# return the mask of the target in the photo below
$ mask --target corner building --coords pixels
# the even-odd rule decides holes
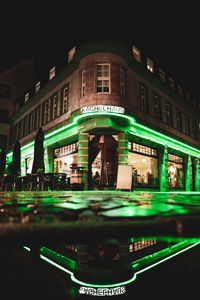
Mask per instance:
[[[199,126],[200,104],[161,69],[153,64],[151,60],[143,57],[139,50],[134,47],[130,48],[122,44],[107,42],[92,42],[77,49],[73,48],[69,55],[69,61],[57,75],[55,66],[51,71],[49,81],[34,94],[10,119],[11,126],[9,151],[7,157],[7,163],[11,163],[13,143],[18,139],[21,145],[22,175],[31,172],[33,160],[34,139],[39,126],[43,129],[45,136],[45,172],[66,172],[70,178],[72,164],[86,169],[87,183],[85,188],[93,188],[94,176],[98,172],[98,185],[102,187],[114,187],[116,183],[118,165],[133,165],[133,184],[135,189],[140,188],[144,189],[149,188],[164,191],[172,190],[199,191],[200,177],[200,139]]]

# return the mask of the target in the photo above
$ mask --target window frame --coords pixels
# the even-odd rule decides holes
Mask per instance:
[[[176,121],[177,129],[182,132],[183,127],[182,118],[182,111],[178,108],[176,108]]]
[[[97,63],[96,66],[96,93],[99,94],[110,94],[111,92],[111,82],[110,78],[111,70],[110,63]],[[104,70],[105,71],[104,69],[103,71],[103,66],[107,66],[109,67],[108,70],[109,73],[108,76],[98,76],[98,66],[102,66],[102,74]],[[103,82],[108,81],[108,91],[98,91],[98,81],[102,81],[102,85],[101,87],[102,89],[107,88],[107,86],[103,84]]]
[[[149,111],[148,98],[148,89],[146,85],[142,83],[140,83],[139,86],[139,91],[140,111],[146,113],[150,112]]]
[[[147,57],[146,64],[147,70],[151,72],[152,73],[154,73],[154,64],[152,60],[148,58]]]
[[[154,116],[156,120],[161,121],[162,119],[162,102],[161,98],[158,94],[154,93]]]
[[[86,71],[84,70],[82,70],[81,75],[81,98],[84,98],[85,97],[85,93],[86,81]]]
[[[53,101],[52,106],[52,119],[53,119],[57,118],[58,114],[58,95],[56,92],[53,96],[52,101]]]
[[[125,97],[126,92],[125,91],[125,72],[124,68],[120,68],[120,95],[123,97]]]
[[[63,98],[62,101],[62,112],[65,113],[68,111],[68,107],[69,93],[69,84],[67,84],[63,87],[62,98]]]
[[[55,77],[56,71],[56,67],[55,66],[51,68],[49,72],[49,80],[51,80]]]
[[[171,103],[168,101],[166,101],[166,124],[169,126],[173,127],[173,112],[172,103]]]

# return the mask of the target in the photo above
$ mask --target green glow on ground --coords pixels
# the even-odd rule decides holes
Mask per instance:
[[[131,279],[125,281],[112,284],[93,284],[79,280],[75,277],[73,272],[62,266],[56,262],[52,260],[41,254],[40,253],[40,258],[64,272],[70,275],[71,276],[71,280],[80,285],[97,288],[101,288],[103,287],[107,288],[112,287],[117,287],[129,284],[134,281],[136,280],[137,276],[138,275],[153,268],[166,261],[182,253],[183,253],[200,244],[200,241],[197,242],[193,244],[189,244],[187,241],[183,241],[170,247],[159,251],[151,255],[146,256],[131,263],[134,272],[132,278],[129,278]],[[25,246],[24,247],[28,252],[31,249]],[[55,255],[55,260],[57,257],[57,252]],[[44,246],[40,249],[45,248]]]

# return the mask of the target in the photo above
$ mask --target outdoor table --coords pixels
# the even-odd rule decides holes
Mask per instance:
[[[58,190],[59,180],[61,178],[64,176],[66,176],[66,173],[60,173],[48,172],[50,173],[45,173],[43,174],[44,178],[44,180],[47,184],[47,190],[49,187],[52,191],[54,190]]]

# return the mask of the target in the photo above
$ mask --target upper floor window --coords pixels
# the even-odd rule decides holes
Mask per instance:
[[[53,79],[55,76],[55,65],[49,72],[49,80]]]
[[[63,113],[67,112],[68,108],[68,86],[64,88],[63,93]]]
[[[160,68],[159,67],[158,73],[160,80],[163,80],[161,81],[165,82],[165,72]]]
[[[177,108],[176,111],[176,117],[177,129],[181,131],[182,131],[182,114],[180,110],[180,109]]]
[[[185,99],[189,104],[191,100],[190,95],[188,92],[185,92]]]
[[[66,113],[68,110],[69,93],[69,83],[66,84],[61,88],[60,93],[60,114]]]
[[[151,72],[153,73],[154,71],[154,66],[152,61],[148,58],[147,59],[147,69]]]
[[[40,81],[36,83],[35,88],[35,94],[37,94],[40,89]]]
[[[48,109],[49,103],[49,99],[46,99],[44,105],[44,123],[45,125],[48,121],[48,117],[49,113]]]
[[[193,107],[196,107],[197,103],[196,99],[194,98],[192,98],[191,102]]]
[[[193,128],[193,137],[196,139],[198,139],[198,125],[197,121],[193,120],[192,124]]]
[[[109,93],[110,91],[110,65],[108,64],[98,64],[97,67],[97,71],[96,92],[99,93]]]
[[[174,80],[170,77],[169,78],[169,85],[172,90],[175,90],[175,84]]]
[[[166,119],[167,125],[172,126],[173,124],[173,119],[172,108],[172,104],[168,102],[166,104]]]
[[[200,138],[200,121],[197,126],[198,126],[198,134]]]
[[[19,109],[19,102],[16,102],[16,106],[15,107],[17,112]]]
[[[29,99],[29,92],[25,94],[25,100],[24,98],[25,102],[26,103]]]
[[[34,114],[33,110],[30,114],[30,131],[31,133],[34,129]]]
[[[142,84],[140,84],[139,96],[140,98],[140,108],[142,112],[148,112],[148,91],[146,86]]]
[[[57,116],[58,108],[58,98],[56,93],[53,97],[53,108],[52,117],[54,120]]]
[[[177,91],[180,96],[183,97],[183,89],[179,84],[177,87]]]
[[[35,129],[38,129],[40,126],[40,112],[41,108],[39,105],[36,109],[35,114],[36,124]]]
[[[0,109],[0,122],[3,123],[7,123],[8,122],[8,118],[9,112],[8,110]]]
[[[86,73],[84,69],[81,74],[81,97],[85,97],[85,81]]]
[[[162,110],[161,101],[160,97],[156,94],[154,96],[154,115],[156,120],[162,120]]]
[[[134,46],[132,47],[133,53],[133,55],[135,59],[139,62],[141,62],[141,55],[140,50],[139,50]]]
[[[191,133],[190,126],[190,118],[186,113],[185,118],[185,125],[186,133],[189,137]]]
[[[120,69],[120,94],[121,96],[125,96],[125,73],[124,69]]]
[[[76,47],[73,47],[68,53],[68,63],[70,63],[73,59],[76,49]]]

